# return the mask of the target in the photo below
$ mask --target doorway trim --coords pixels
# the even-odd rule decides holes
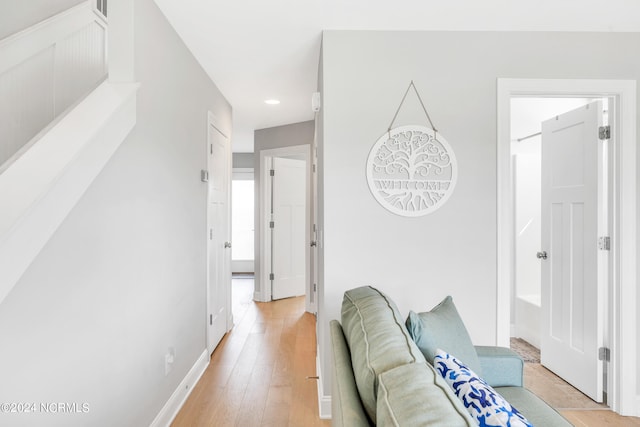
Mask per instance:
[[[311,288],[310,266],[311,217],[311,145],[298,145],[288,147],[260,150],[259,155],[260,172],[258,216],[259,238],[259,271],[257,290],[254,299],[258,301],[267,302],[272,300],[271,282],[269,278],[271,259],[271,236],[268,232],[270,219],[268,213],[271,192],[270,179],[271,159],[275,157],[283,157],[302,156],[306,164],[306,190],[305,213],[306,222],[305,239],[305,309],[309,312],[316,312],[315,304],[310,302]]]
[[[498,345],[509,346],[510,331],[511,285],[513,274],[513,214],[510,148],[510,98],[515,97],[608,97],[613,98],[615,115],[614,129],[620,129],[614,137],[612,229],[612,277],[610,325],[611,337],[610,388],[608,395],[610,408],[621,415],[638,416],[636,341],[636,252],[636,82],[632,80],[513,79],[498,79],[497,84],[497,292],[496,335]]]

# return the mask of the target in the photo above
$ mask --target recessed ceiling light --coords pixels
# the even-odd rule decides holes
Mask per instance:
[[[276,105],[280,104],[280,100],[274,99],[267,99],[269,100],[265,100],[264,102],[269,105]]]

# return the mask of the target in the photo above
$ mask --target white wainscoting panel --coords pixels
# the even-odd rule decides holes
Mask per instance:
[[[88,1],[0,41],[0,174],[32,144],[50,124],[66,110],[81,100],[105,78],[107,73],[106,52],[106,28],[103,20],[91,10],[91,3]]]
[[[54,77],[53,70],[54,48],[52,46],[34,55],[28,60],[12,68],[0,75],[0,164],[7,160],[49,123],[54,119],[54,104],[53,93]]]
[[[106,33],[103,26],[95,21],[60,42],[56,45],[55,66],[55,105],[56,115],[61,113],[97,85],[107,72],[106,53]]]

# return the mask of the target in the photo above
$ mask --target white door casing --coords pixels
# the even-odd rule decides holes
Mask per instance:
[[[542,319],[541,352],[542,364],[596,401],[602,402],[603,380],[603,362],[598,359],[598,348],[603,345],[603,306],[600,301],[606,287],[606,278],[599,274],[605,267],[608,258],[599,254],[598,237],[606,234],[606,225],[599,223],[601,208],[606,201],[602,199],[605,177],[602,173],[603,142],[599,141],[598,131],[603,119],[602,101],[596,101],[542,123],[542,251]]]
[[[309,259],[310,263],[310,292],[307,299],[307,311],[318,314],[318,288],[319,278],[318,274],[319,260],[319,255],[318,251],[320,242],[320,234],[318,228],[318,201],[317,197],[318,191],[318,164],[317,131],[318,123],[316,119],[314,130],[314,139],[312,147],[311,160],[312,169],[311,186],[311,193],[309,198],[311,202],[311,220],[310,255]]]
[[[305,295],[306,257],[306,232],[307,228],[306,211],[306,187],[307,183],[306,176],[307,164],[305,160],[290,159],[275,157],[273,163],[274,176],[272,176],[272,203],[273,213],[272,220],[274,224],[272,238],[272,261],[273,265],[272,298],[279,299],[296,296]]]
[[[510,131],[510,100],[514,97],[554,97],[611,98],[609,109],[615,111],[614,119],[610,123],[612,130],[610,166],[612,179],[610,196],[611,204],[611,289],[609,293],[609,346],[611,350],[611,360],[609,364],[609,388],[607,393],[608,403],[612,410],[622,415],[635,416],[640,415],[640,411],[636,388],[637,378],[637,296],[636,286],[637,244],[636,209],[637,191],[636,172],[637,168],[636,147],[636,82],[632,80],[563,79],[512,79],[498,78],[497,83],[497,184],[497,234],[496,344],[509,346],[510,316],[510,289],[513,277],[513,212],[511,178]]]
[[[207,148],[209,179],[208,184],[207,209],[207,320],[207,346],[209,353],[212,353],[232,323],[231,316],[230,240],[230,202],[231,154],[229,138],[217,128],[210,118],[208,126],[208,141]]]
[[[311,174],[309,169],[311,162],[311,145],[299,145],[261,150],[257,153],[259,157],[259,182],[256,183],[258,192],[258,218],[256,234],[257,239],[256,268],[256,289],[253,300],[267,302],[272,300],[272,290],[270,278],[271,268],[271,231],[270,227],[271,213],[271,185],[270,170],[272,166],[272,161],[274,157],[304,159],[307,165],[306,181],[307,195],[306,208],[307,228],[305,232],[305,291],[306,295],[305,306],[306,311],[315,313],[315,305],[310,304],[310,296],[312,287],[310,266],[312,229],[311,214]]]

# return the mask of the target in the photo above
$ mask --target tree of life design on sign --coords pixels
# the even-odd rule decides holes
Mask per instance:
[[[377,140],[369,154],[366,173],[368,185],[375,199],[388,210],[398,215],[411,217],[422,216],[433,212],[444,205],[454,190],[457,178],[457,167],[455,155],[450,146],[441,134],[423,126],[410,125],[392,129]]]

